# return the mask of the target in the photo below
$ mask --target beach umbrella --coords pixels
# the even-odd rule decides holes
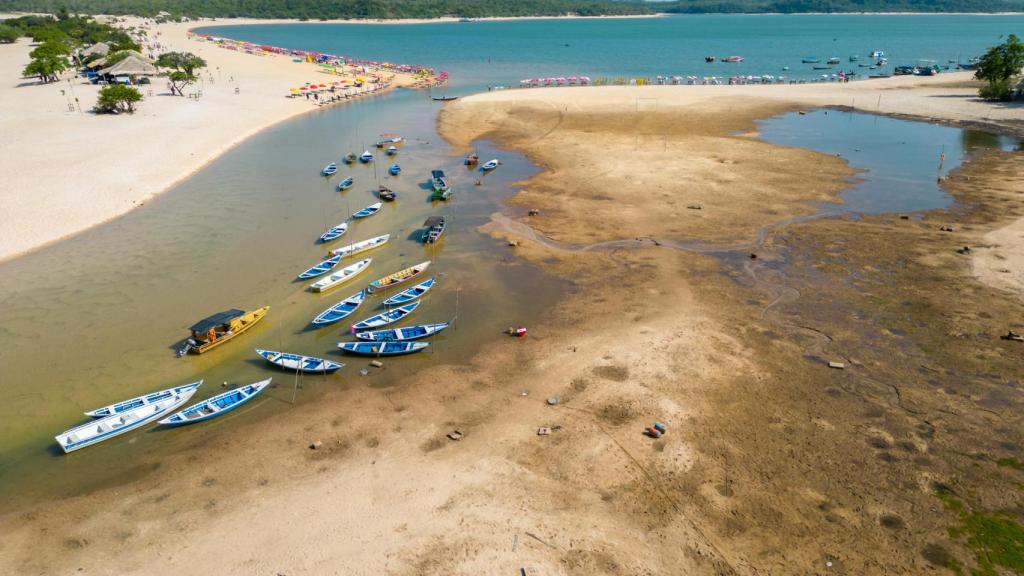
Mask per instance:
[[[294,94],[296,94],[300,93],[300,89],[298,88],[293,88],[295,87],[291,88],[290,87],[290,92]]]

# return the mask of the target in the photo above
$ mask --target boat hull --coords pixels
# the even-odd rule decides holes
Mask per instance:
[[[243,318],[243,325],[238,330],[217,339],[211,342],[207,342],[198,346],[192,347],[189,351],[195,354],[202,354],[211,350],[237,337],[250,329],[265,317],[271,306],[266,306],[248,313]],[[249,318],[248,322],[245,318]]]
[[[223,415],[230,412],[247,403],[261,393],[271,383],[272,377],[268,379],[249,385],[222,393],[187,408],[165,419],[160,421],[161,425],[173,427],[197,423],[204,422]],[[242,389],[257,387],[257,389],[235,402],[223,407],[216,411],[193,418],[187,418],[175,419],[189,411],[205,405],[212,404],[221,398],[240,391]]]

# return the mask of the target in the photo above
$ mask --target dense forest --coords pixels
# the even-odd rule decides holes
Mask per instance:
[[[660,2],[593,0],[0,0],[0,11],[55,12],[63,8],[75,13],[155,16],[162,11],[174,16],[227,18],[236,17],[316,19],[355,18],[385,19],[404,18],[429,18],[446,16],[471,18],[484,17],[545,16],[572,14],[590,16],[605,15],[648,14],[656,12],[683,13],[788,13],[821,12],[993,12],[1024,11],[1024,0],[676,0]]]

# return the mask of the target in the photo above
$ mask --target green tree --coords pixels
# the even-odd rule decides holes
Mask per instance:
[[[160,55],[156,63],[158,67],[167,68],[173,70],[169,75],[172,88],[172,94],[176,93],[184,97],[183,88],[197,80],[195,71],[206,66],[205,60],[189,52],[168,52]]]
[[[21,32],[16,28],[0,23],[0,43],[5,43],[7,44],[15,42],[21,36]]]
[[[979,60],[975,75],[977,79],[986,81],[987,85],[979,90],[979,95],[988,100],[1010,100],[1013,95],[1013,80],[1019,76],[1024,65],[1024,45],[1016,35],[1010,34],[1003,44],[991,48]]]
[[[112,84],[101,89],[94,110],[97,113],[107,113],[118,114],[123,112],[132,114],[135,110],[135,104],[143,99],[142,94],[135,88],[130,86],[119,84]]]
[[[60,73],[68,69],[70,65],[68,58],[70,51],[69,45],[56,41],[49,41],[42,44],[30,52],[31,61],[23,71],[23,76],[38,76],[44,84],[57,79]]]

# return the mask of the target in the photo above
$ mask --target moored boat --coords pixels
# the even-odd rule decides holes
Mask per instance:
[[[457,99],[459,97],[455,96],[443,96],[439,97],[432,97],[432,100],[437,101],[452,101]]]
[[[186,342],[186,346],[178,355],[188,352],[202,354],[236,337],[249,329],[265,317],[269,310],[270,306],[265,306],[252,311],[245,311],[237,309],[232,309],[209,316],[190,327],[191,336]]]
[[[404,140],[402,136],[392,133],[386,133],[381,135],[383,138],[374,145],[378,148],[383,148],[389,144],[395,144],[400,143]]]
[[[282,368],[294,371],[308,373],[330,373],[342,368],[344,364],[320,358],[281,352],[260,349],[256,349],[257,354],[269,362]]]
[[[840,63],[840,58],[836,57],[832,57],[828,59],[826,63],[830,65],[835,65]]]
[[[479,161],[479,157],[475,152],[466,156],[464,160],[464,164],[468,166],[472,166],[477,165]]]
[[[724,59],[723,57],[722,62],[729,63],[741,63],[744,61],[743,57],[737,56],[730,56],[725,58]]]
[[[369,292],[374,293],[403,283],[417,277],[427,270],[432,261],[426,261],[402,270],[374,281],[367,288]]]
[[[188,390],[193,390],[202,384],[203,380],[155,392],[140,396],[90,411],[84,412],[85,415],[94,418],[102,418],[115,414],[119,414],[143,406],[153,404],[157,402],[182,393]]]
[[[367,163],[373,161],[374,156],[369,150],[365,150],[363,154],[359,158],[360,162]]]
[[[356,338],[365,341],[378,341],[382,342],[393,341],[404,341],[415,340],[425,338],[441,332],[450,325],[446,322],[437,323],[374,331],[359,332],[355,334]]]
[[[715,56],[709,55],[704,58],[706,63],[711,63],[715,62],[716,59]]]
[[[395,163],[396,164],[392,164],[389,168],[389,172],[392,176],[396,176],[400,174],[401,172],[401,168],[399,164]]]
[[[340,255],[334,255],[322,261],[298,275],[298,279],[304,279],[316,277],[326,273],[332,269],[340,261],[341,257]]]
[[[186,403],[190,399],[202,382],[200,381],[179,388],[177,392],[151,402],[143,403],[131,408],[91,421],[58,434],[55,439],[65,454],[145,426]]]
[[[343,191],[348,189],[352,187],[354,183],[354,179],[352,177],[348,177],[340,182],[337,186],[337,191]]]
[[[344,157],[343,161],[347,164],[351,164],[355,162],[358,158],[355,153],[350,152]]]
[[[451,197],[453,193],[451,189],[438,190],[434,190],[429,199],[433,201],[438,200],[447,200]]]
[[[360,219],[365,218],[377,213],[382,207],[382,203],[378,202],[364,208],[352,214],[352,219]]]
[[[393,156],[397,154],[398,150],[397,146],[391,145],[385,151],[388,156]]]
[[[390,306],[401,305],[420,298],[428,292],[433,287],[436,282],[436,277],[432,277],[381,302],[385,306]]]
[[[366,270],[373,258],[367,258],[336,271],[324,278],[310,285],[310,289],[314,292],[323,292],[350,280],[365,270]]]
[[[435,216],[427,219],[424,223],[426,229],[423,234],[423,242],[427,244],[432,244],[438,241],[445,231],[446,227],[446,217],[442,216]]]
[[[380,185],[377,192],[378,196],[381,200],[388,201],[394,201],[398,195],[394,191],[387,187],[382,185]]]
[[[820,58],[816,56],[808,56],[803,58],[801,62],[803,63],[807,63],[812,64],[820,63]]]
[[[416,310],[421,302],[415,301],[409,304],[383,312],[365,319],[353,325],[351,330],[354,332],[380,327],[390,324],[402,319]]]
[[[348,222],[343,222],[329,229],[319,237],[319,242],[324,243],[332,241],[344,235],[348,227]]]
[[[332,175],[337,172],[337,164],[332,162],[323,168],[321,174],[324,176],[328,176]]]
[[[220,416],[237,408],[252,399],[267,387],[271,383],[272,377],[261,381],[224,392],[202,401],[160,421],[162,425],[176,426],[204,421]]]
[[[386,234],[380,236],[354,243],[334,249],[331,253],[341,258],[345,258],[369,250],[382,246],[388,242],[390,238],[390,234]]]
[[[481,166],[481,170],[486,171],[490,171],[496,169],[501,162],[497,159],[492,159]]]
[[[432,170],[431,175],[431,182],[434,191],[441,191],[448,190],[450,186],[449,185],[443,170]]]
[[[421,351],[429,346],[429,342],[406,342],[343,342],[338,344],[338,348],[348,353],[373,356],[398,355],[406,354]]]
[[[360,290],[359,292],[337,303],[321,313],[313,319],[312,323],[319,326],[333,323],[341,320],[353,313],[361,304],[364,300],[366,295],[366,291]]]

